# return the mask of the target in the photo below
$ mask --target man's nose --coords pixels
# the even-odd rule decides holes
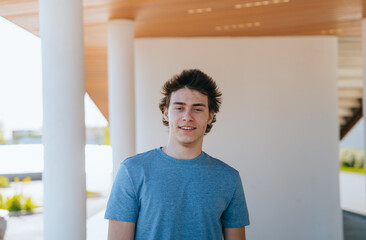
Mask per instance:
[[[192,120],[192,116],[190,111],[188,110],[184,112],[183,116],[183,120],[188,121]]]

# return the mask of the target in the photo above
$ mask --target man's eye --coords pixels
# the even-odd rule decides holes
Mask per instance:
[[[182,107],[177,107],[174,109],[178,110],[182,110]]]
[[[195,109],[196,112],[201,112],[203,110],[201,109]]]

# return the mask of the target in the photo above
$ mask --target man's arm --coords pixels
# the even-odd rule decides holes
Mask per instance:
[[[109,220],[108,239],[109,240],[134,240],[135,230],[135,223],[133,222],[129,222],[113,220]]]
[[[245,227],[241,227],[237,228],[223,228],[224,239],[227,240],[245,240]]]

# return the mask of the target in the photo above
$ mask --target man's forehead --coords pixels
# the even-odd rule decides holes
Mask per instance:
[[[187,104],[192,105],[201,104],[207,106],[208,104],[208,97],[200,92],[199,91],[185,88],[182,88],[172,93],[170,100],[171,104]]]

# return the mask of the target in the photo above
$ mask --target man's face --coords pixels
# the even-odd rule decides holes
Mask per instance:
[[[206,130],[207,124],[211,123],[215,112],[209,112],[208,101],[208,97],[196,90],[192,90],[187,88],[182,88],[172,93],[169,107],[164,109],[164,117],[169,123],[169,141],[173,144],[178,144],[187,147],[194,146],[198,144],[202,145],[203,138]]]

